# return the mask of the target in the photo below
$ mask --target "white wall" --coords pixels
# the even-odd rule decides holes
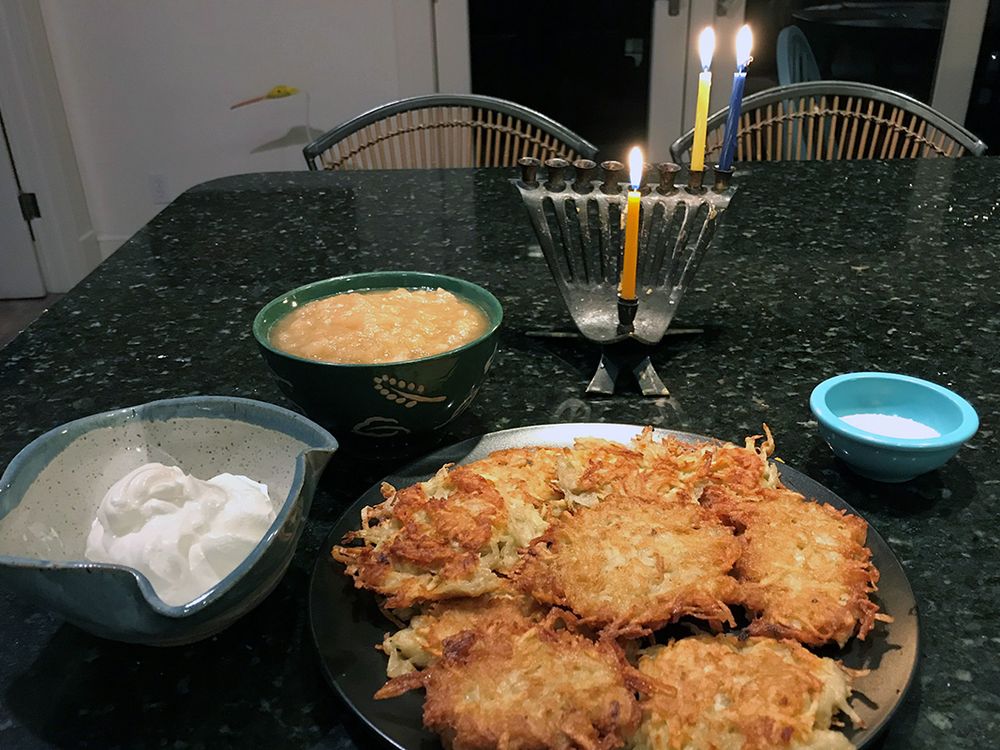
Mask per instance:
[[[305,99],[302,95],[263,102],[231,111],[228,106],[284,83],[310,92],[310,125],[321,132],[368,108],[392,99],[434,91],[432,18],[429,0],[176,0],[151,2],[130,0],[41,0],[47,33],[93,223],[106,255],[162,209],[152,195],[151,175],[162,175],[169,199],[203,180],[245,172],[305,169],[301,149],[305,141]],[[260,149],[286,137],[294,127],[296,136],[276,148]]]

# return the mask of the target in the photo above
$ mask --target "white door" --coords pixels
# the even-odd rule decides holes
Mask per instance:
[[[0,144],[0,299],[44,296],[46,291],[35,252],[35,247],[27,221],[23,218],[18,200],[19,192],[12,161],[4,138]]]
[[[952,0],[949,5],[938,58],[931,107],[960,123],[964,123],[970,96],[988,8],[990,0]]]

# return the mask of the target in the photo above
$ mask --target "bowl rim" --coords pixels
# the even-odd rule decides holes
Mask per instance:
[[[118,425],[131,418],[142,420],[145,414],[171,407],[180,407],[180,412],[168,418],[220,418],[246,422],[267,429],[281,431],[274,427],[226,413],[218,407],[241,405],[259,413],[268,413],[297,426],[316,439],[311,441],[292,433],[286,433],[310,446],[295,456],[295,469],[290,487],[273,521],[261,539],[237,566],[212,587],[190,602],[178,605],[167,604],[156,592],[148,578],[140,571],[127,565],[83,560],[54,561],[45,559],[0,554],[0,565],[19,568],[56,570],[63,569],[121,571],[132,575],[143,598],[153,611],[168,618],[181,619],[208,607],[234,587],[241,578],[252,569],[270,546],[297,504],[294,500],[300,496],[305,480],[305,457],[307,452],[318,451],[336,452],[340,445],[331,433],[301,414],[268,402],[232,396],[199,395],[161,399],[134,406],[119,408],[75,419],[46,431],[24,446],[9,463],[0,478],[0,490],[10,491],[14,477],[39,449],[52,440],[69,435],[59,453],[80,436],[95,430]],[[49,458],[21,492],[18,503],[43,469],[52,462]]]
[[[876,371],[844,373],[824,380],[813,389],[809,401],[811,411],[820,423],[832,431],[866,445],[892,448],[903,451],[920,452],[948,448],[962,444],[974,435],[979,426],[978,414],[967,400],[948,388],[924,379],[902,374]],[[942,395],[960,410],[961,420],[957,427],[936,437],[926,438],[903,438],[883,436],[860,429],[845,422],[828,407],[826,400],[830,390],[842,383],[857,380],[886,380],[910,383]]]
[[[473,282],[458,277],[430,272],[403,270],[385,270],[342,275],[318,280],[293,288],[268,301],[257,313],[252,324],[253,334],[259,345],[274,354],[296,361],[332,368],[364,368],[409,365],[428,362],[451,356],[471,348],[486,340],[498,330],[504,319],[504,309],[498,299],[487,289]],[[443,279],[472,287],[497,306],[497,315],[495,323],[491,323],[487,330],[475,339],[456,348],[425,357],[387,362],[363,363],[339,363],[302,357],[272,346],[267,335],[274,323],[265,332],[263,319],[266,313],[292,295],[326,284],[351,280],[372,280],[397,273],[429,279]],[[398,285],[388,286],[371,286],[335,292],[327,296],[356,291],[370,291],[398,287]],[[477,303],[458,292],[451,292],[473,304]],[[484,311],[489,321],[489,311]]]

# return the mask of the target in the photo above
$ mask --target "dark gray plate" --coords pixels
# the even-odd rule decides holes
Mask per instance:
[[[421,726],[423,694],[415,692],[393,699],[377,702],[372,696],[385,680],[385,656],[374,648],[392,626],[379,611],[372,593],[358,590],[327,553],[349,531],[357,528],[362,507],[382,502],[377,484],[360,497],[338,521],[324,545],[312,577],[309,597],[311,626],[325,673],[335,689],[364,722],[393,746],[406,750],[441,748],[436,737]],[[880,590],[875,598],[882,611],[894,617],[892,624],[879,623],[864,642],[853,638],[843,651],[823,654],[839,658],[847,667],[872,670],[857,680],[853,706],[865,722],[866,728],[845,733],[860,748],[870,742],[883,728],[903,700],[916,669],[918,653],[918,618],[916,602],[902,566],[879,533],[869,526],[867,542],[881,575]],[[599,437],[626,443],[642,429],[636,426],[607,424],[561,424],[519,428],[484,435],[432,453],[384,480],[399,488],[430,478],[445,462],[469,463],[500,449],[536,446],[567,446],[579,437]],[[804,475],[779,463],[782,480],[789,487],[810,498],[856,513],[844,500]],[[704,440],[708,438],[658,429],[657,435],[669,435],[686,440]]]

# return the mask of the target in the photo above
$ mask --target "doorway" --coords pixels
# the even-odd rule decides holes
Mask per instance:
[[[472,93],[513,100],[555,119],[598,147],[602,157],[623,160],[630,146],[646,141],[649,98],[651,37],[653,0],[634,0],[624,3],[610,3],[605,0],[561,0],[539,4],[536,0],[509,0],[500,4],[489,0],[468,0],[471,80]]]
[[[29,223],[24,217],[19,199],[22,191],[10,149],[2,114],[0,112],[0,299],[19,299],[45,296],[46,291],[35,249],[34,239]]]

